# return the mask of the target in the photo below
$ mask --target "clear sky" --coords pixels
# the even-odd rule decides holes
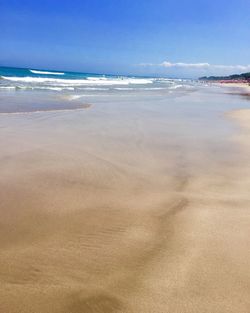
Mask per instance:
[[[149,75],[162,75],[172,77],[193,77],[212,74],[226,74],[250,71],[250,0],[96,0],[0,0],[0,65],[90,72]]]

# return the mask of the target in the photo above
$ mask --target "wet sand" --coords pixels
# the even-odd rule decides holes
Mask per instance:
[[[0,116],[1,127],[0,142],[0,199],[1,226],[0,231],[0,312],[17,313],[113,313],[191,312],[204,313],[247,313],[250,307],[250,192],[250,131],[249,127],[250,115],[248,110],[236,111],[228,116],[212,112],[213,128],[206,112],[191,109],[181,117],[188,96],[175,100],[176,110],[173,115],[162,103],[149,105],[141,104],[95,104],[91,109],[74,112],[44,112],[40,114]],[[201,106],[201,100],[208,95],[192,95],[191,102]],[[218,98],[216,94],[210,101]]]
[[[85,103],[81,101],[67,101],[62,97],[58,97],[54,96],[46,97],[46,93],[39,92],[27,94],[22,92],[5,92],[1,91],[0,96],[0,114],[16,114],[48,112],[77,110],[86,109],[91,107],[91,103]]]

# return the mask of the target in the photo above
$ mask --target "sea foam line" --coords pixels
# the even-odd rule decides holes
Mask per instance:
[[[29,71],[32,73],[36,74],[40,74],[47,75],[45,74],[52,75],[65,75],[65,73],[61,72],[54,72],[44,71],[34,70],[30,69]]]
[[[28,76],[24,77],[18,77],[2,76],[2,78],[6,80],[19,82],[34,83],[55,83],[59,85],[61,84],[65,86],[84,85],[119,85],[140,84],[150,84],[154,82],[150,79],[133,78],[113,79],[109,79],[103,80],[103,78],[91,80],[89,79],[66,79],[39,77],[32,77]]]

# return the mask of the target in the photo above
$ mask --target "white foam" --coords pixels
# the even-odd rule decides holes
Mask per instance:
[[[34,89],[48,90],[61,91],[63,90],[63,88],[57,87],[35,87]]]
[[[46,71],[32,70],[30,69],[29,71],[32,73],[36,74],[49,75],[65,75],[65,73],[61,72],[52,72]]]
[[[107,80],[107,78],[105,77],[87,77],[87,80],[91,80],[95,81],[102,80]]]
[[[60,91],[64,90],[68,90],[73,91],[74,89],[74,87],[50,87],[46,86],[46,87],[39,86],[35,86],[34,89],[49,90]]]
[[[76,100],[84,96],[85,95],[71,95],[67,97],[69,98],[67,99],[72,100]]]
[[[17,87],[11,86],[0,86],[0,89],[9,90],[15,89]]]
[[[108,88],[104,88],[98,87],[100,88],[92,87],[85,87],[81,88],[77,88],[80,90],[86,90],[91,91],[89,90],[98,91],[106,91],[110,89]]]
[[[32,77],[28,76],[24,77],[14,77],[2,76],[3,79],[11,81],[30,83],[48,83],[65,86],[86,85],[119,85],[140,84],[149,84],[153,83],[152,79],[132,78],[125,78],[119,79],[121,78],[113,79],[110,78],[108,79],[66,79],[52,78]]]
[[[117,87],[112,89],[115,89],[113,90],[126,91],[141,90],[143,90],[143,88],[139,88],[127,87]]]
[[[183,85],[175,85],[168,88],[171,89],[179,89],[177,88],[186,87]]]
[[[133,88],[127,87],[129,88],[122,88],[124,87],[118,88],[118,87],[113,89],[118,90],[140,90],[138,91],[142,90],[140,91],[144,90],[142,91],[157,90],[163,90],[167,88],[159,87],[154,87],[150,88],[152,87],[140,88],[141,87],[137,88]]]
[[[103,95],[86,94],[81,94],[79,95],[67,95],[66,98],[67,99],[71,101],[81,99],[79,98],[88,97],[96,97],[100,96],[103,97]]]

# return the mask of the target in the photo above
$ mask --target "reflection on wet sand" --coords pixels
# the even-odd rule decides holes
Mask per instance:
[[[70,101],[63,100],[58,97],[53,98],[49,100],[45,99],[41,102],[40,98],[35,98],[35,99],[31,97],[31,99],[24,97],[20,99],[16,97],[6,96],[2,96],[2,98],[0,94],[0,114],[21,114],[49,112],[63,111],[78,110],[91,108],[92,104],[79,101],[74,101],[68,102]]]

